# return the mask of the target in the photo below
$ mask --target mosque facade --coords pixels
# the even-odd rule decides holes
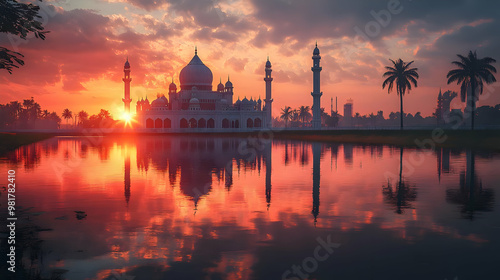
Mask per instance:
[[[266,98],[262,100],[253,98],[234,101],[234,86],[229,79],[224,85],[221,81],[213,91],[213,73],[202,61],[195,49],[195,55],[188,64],[181,71],[179,75],[180,84],[179,88],[173,81],[168,88],[168,97],[164,94],[158,95],[156,99],[150,102],[148,98],[137,101],[136,106],[136,118],[140,128],[150,129],[154,131],[185,130],[246,130],[268,128],[272,126],[272,79],[271,75],[272,69],[271,61],[267,60],[265,69]],[[125,98],[123,99],[126,113],[130,114],[130,74],[131,68],[128,59],[124,67]]]

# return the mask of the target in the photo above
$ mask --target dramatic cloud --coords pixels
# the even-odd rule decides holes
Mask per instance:
[[[248,58],[244,58],[240,59],[233,57],[232,57],[225,62],[224,66],[227,67],[231,67],[234,71],[238,72],[242,72],[245,68],[245,67],[248,62]]]
[[[102,97],[108,94],[101,84],[111,85],[115,95],[121,94],[122,86],[123,64],[127,56],[132,65],[134,97],[164,92],[172,76],[177,84],[179,70],[192,58],[194,46],[198,45],[200,57],[212,70],[215,76],[230,74],[240,96],[257,97],[264,87],[262,79],[265,57],[270,54],[273,65],[276,107],[310,104],[312,50],[317,40],[323,57],[322,85],[326,96],[333,93],[341,99],[354,98],[357,110],[364,114],[381,109],[387,111],[396,109],[398,100],[381,89],[381,76],[390,59],[414,60],[420,74],[419,86],[408,98],[408,111],[417,110],[428,116],[433,110],[436,95],[440,87],[454,89],[453,85],[446,85],[446,74],[457,54],[465,54],[470,50],[477,50],[479,56],[489,56],[500,60],[500,37],[494,35],[500,30],[500,1],[440,0],[370,0],[348,1],[321,0],[101,0],[71,2],[71,6],[54,1],[42,2],[45,28],[51,31],[45,41],[32,38],[24,42],[13,41],[3,33],[0,37],[1,46],[14,46],[25,55],[26,64],[11,75],[0,73],[2,101],[7,101],[19,95],[26,97],[42,94],[61,96],[76,94]],[[488,102],[495,104],[500,102],[500,97],[494,95]],[[290,92],[301,92],[300,96],[290,98]],[[381,102],[380,109],[373,106],[374,102]],[[115,96],[109,96],[111,100],[121,100]]]

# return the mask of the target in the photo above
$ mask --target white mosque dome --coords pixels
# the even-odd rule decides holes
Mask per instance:
[[[200,89],[212,89],[213,76],[212,72],[201,60],[195,52],[195,55],[189,63],[189,64],[182,69],[180,73],[179,80],[180,78],[181,89],[190,89],[195,86]]]
[[[195,98],[191,98],[189,102],[191,104],[196,104],[200,103],[199,99]]]

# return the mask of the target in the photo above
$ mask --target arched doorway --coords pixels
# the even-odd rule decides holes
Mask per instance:
[[[155,128],[162,128],[163,126],[163,121],[160,119],[158,117],[155,121]]]
[[[208,120],[207,124],[207,128],[215,128],[215,123],[214,118],[213,120],[212,118]]]
[[[248,120],[247,118],[247,128],[252,128],[255,126],[253,125],[253,121],[250,117]]]
[[[201,118],[198,122],[198,128],[206,128],[206,120],[203,118]]]
[[[235,123],[235,128],[240,128],[239,120],[236,120]]]
[[[154,128],[154,121],[151,119],[149,117],[146,121],[146,128]]]
[[[254,127],[259,128],[263,127],[262,126],[262,122],[260,118],[256,118],[254,122]]]
[[[171,120],[167,118],[164,120],[164,128],[171,128]]]
[[[222,124],[222,128],[229,128],[230,124],[228,119],[223,119]]]
[[[180,128],[188,128],[189,126],[188,122],[187,120],[183,118],[183,119],[180,120]]]
[[[197,128],[197,120],[193,118],[189,120],[189,127],[192,128]]]

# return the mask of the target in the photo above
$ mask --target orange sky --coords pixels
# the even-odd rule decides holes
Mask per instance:
[[[45,41],[32,38],[22,42],[13,37],[1,35],[0,44],[25,54],[26,64],[11,75],[4,71],[0,72],[0,103],[33,97],[43,108],[60,113],[67,107],[75,113],[83,109],[94,115],[102,108],[110,110],[112,114],[119,115],[122,109],[123,85],[123,65],[128,55],[132,68],[132,101],[147,96],[151,100],[159,93],[165,93],[172,76],[178,85],[178,73],[191,59],[197,44],[200,57],[214,74],[214,87],[229,75],[235,87],[235,99],[247,97],[260,98],[265,96],[264,65],[268,54],[273,65],[273,81],[274,115],[285,106],[312,105],[312,59],[312,51],[317,40],[322,56],[322,107],[330,108],[331,98],[338,97],[339,111],[343,113],[343,104],[351,97],[354,101],[354,111],[363,115],[383,110],[386,117],[393,111],[399,111],[399,101],[394,93],[389,94],[381,88],[383,71],[390,59],[414,60],[420,74],[419,87],[405,97],[405,111],[413,114],[419,111],[425,116],[434,112],[438,90],[458,90],[457,85],[446,85],[446,76],[457,53],[465,54],[470,49],[477,50],[479,56],[499,57],[498,39],[488,37],[498,24],[498,15],[490,9],[465,3],[455,4],[455,10],[448,9],[451,2],[402,2],[398,13],[393,12],[375,36],[358,34],[356,28],[367,31],[376,22],[374,17],[388,11],[388,1],[357,1],[356,5],[337,1],[316,0],[311,2],[304,1],[224,0],[203,1],[187,0],[171,1],[127,0],[44,1],[41,12],[45,28],[50,31]],[[491,94],[480,99],[478,106],[500,104],[500,94]],[[458,99],[452,103],[452,108],[463,108]]]

